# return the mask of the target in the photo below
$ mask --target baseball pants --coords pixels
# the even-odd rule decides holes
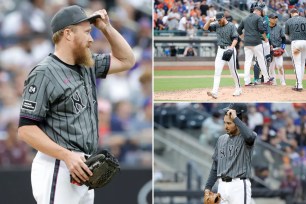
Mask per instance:
[[[296,88],[303,88],[303,84],[302,83],[304,75],[305,69],[306,48],[306,40],[295,40],[291,42],[292,61],[295,69],[296,79]]]
[[[221,74],[226,61],[222,60],[222,58],[224,51],[226,51],[229,47],[224,49],[220,47],[218,47],[217,55],[215,59],[215,67],[214,82],[213,86],[212,93],[217,94],[218,92],[219,87],[221,78]],[[236,67],[236,50],[234,47],[234,52],[232,57],[231,57],[230,61],[227,62],[230,72],[234,80],[235,85],[235,89],[238,90],[240,89],[240,83]]]
[[[249,180],[249,179],[240,180],[240,178],[236,178],[229,182],[225,182],[220,179],[218,179],[219,182],[218,187],[218,191],[221,195],[221,204],[251,204],[251,184]]]
[[[31,177],[32,189],[35,200],[39,204],[94,204],[94,190],[88,190],[88,187],[84,185],[83,186],[79,186],[70,183],[70,174],[68,169],[64,161],[61,161],[47,155],[38,151],[34,159],[32,164]]]
[[[269,76],[267,70],[264,54],[263,52],[264,52],[263,46],[264,45],[260,44],[256,46],[245,46],[244,48],[245,54],[244,73],[244,80],[246,85],[251,83],[250,71],[252,63],[253,57],[255,55],[257,59],[262,75],[263,73],[264,78],[264,82],[268,82],[269,78]]]
[[[274,77],[273,84],[273,85],[277,85],[276,78],[276,74],[275,69],[277,69],[281,85],[286,85],[285,80],[284,70],[283,65],[283,56],[278,56],[280,57],[273,57],[273,59],[270,65],[269,70],[269,75],[272,77]]]

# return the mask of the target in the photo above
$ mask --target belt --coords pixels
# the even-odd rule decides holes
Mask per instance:
[[[220,179],[224,182],[231,182],[233,179],[234,178],[228,177],[223,177]],[[245,177],[242,177],[238,179],[243,180],[248,179]]]
[[[218,46],[223,49],[227,49],[228,46]]]

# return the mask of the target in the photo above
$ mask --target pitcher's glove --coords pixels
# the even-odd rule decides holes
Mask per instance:
[[[232,56],[234,51],[232,50],[234,49],[229,49],[225,51],[224,52],[222,58],[222,60],[226,61],[230,61],[230,60]]]
[[[85,162],[85,163],[89,168],[92,171],[93,175],[89,176],[89,180],[78,185],[82,185],[84,184],[90,188],[88,189],[92,189],[99,188],[103,187],[110,182],[114,175],[119,171],[120,171],[120,166],[118,160],[111,154],[106,150],[101,150],[94,154],[89,157]],[[76,184],[76,183],[72,177],[71,178],[71,182]]]
[[[207,189],[204,192],[204,204],[219,204],[221,201],[221,197],[220,193],[214,193]]]
[[[274,57],[278,57],[282,55],[283,55],[284,51],[283,49],[279,48],[280,49],[273,50],[273,55]]]

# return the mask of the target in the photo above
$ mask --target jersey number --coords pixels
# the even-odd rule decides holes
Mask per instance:
[[[295,33],[296,32],[302,32],[300,31],[304,32],[306,27],[305,24],[294,24]]]

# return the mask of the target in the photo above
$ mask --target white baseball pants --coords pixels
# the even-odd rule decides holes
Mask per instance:
[[[217,55],[215,59],[215,67],[214,82],[212,92],[215,94],[217,94],[219,89],[222,71],[226,61],[222,60],[222,58],[224,51],[226,51],[229,47],[225,49],[218,47]],[[240,89],[240,83],[236,67],[236,50],[234,47],[234,52],[230,60],[230,61],[227,62],[230,72],[234,80],[235,86],[235,90]]]
[[[79,186],[70,183],[70,174],[65,162],[58,160],[43,153],[38,152],[35,157],[32,164],[31,178],[32,188],[33,194],[35,199],[38,204],[94,204],[94,190],[88,190],[88,187],[84,185],[83,186]]]
[[[273,59],[270,65],[269,69],[269,73],[270,77],[274,77],[273,83],[276,85],[277,84],[276,81],[276,74],[275,70],[277,69],[279,78],[280,80],[281,85],[286,85],[285,81],[285,77],[283,65],[283,57],[282,55],[278,57],[273,57]]]
[[[306,48],[306,40],[295,40],[291,42],[291,46],[292,58],[293,65],[295,69],[296,79],[297,79],[296,84],[296,88],[303,88],[303,84],[302,83],[304,75],[305,69]]]
[[[244,80],[246,85],[251,83],[250,71],[252,63],[253,58],[254,54],[257,59],[258,63],[258,64],[264,77],[264,82],[267,82],[269,79],[269,77],[266,65],[264,54],[264,49],[262,44],[260,44],[256,46],[245,46],[244,48],[245,54],[244,73]]]
[[[218,187],[218,191],[221,195],[221,204],[251,204],[251,184],[249,180],[250,179],[240,180],[240,178],[236,178],[229,182],[224,182],[220,179],[218,179],[219,182]]]

